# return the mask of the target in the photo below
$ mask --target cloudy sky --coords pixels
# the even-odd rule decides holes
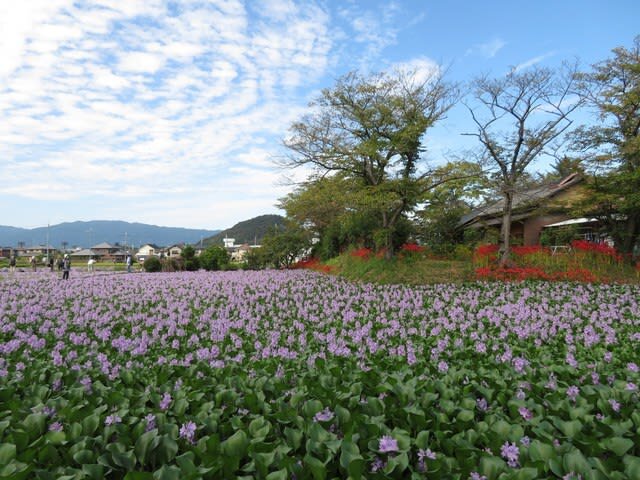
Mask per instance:
[[[263,213],[280,213],[274,205],[289,189],[273,161],[284,154],[281,144],[289,125],[306,111],[308,102],[347,71],[374,72],[406,65],[429,69],[436,65],[447,66],[450,80],[463,82],[483,73],[502,76],[510,67],[540,64],[551,66],[578,56],[586,67],[609,56],[614,46],[629,46],[639,31],[640,3],[635,0],[442,1],[438,0],[27,0],[0,0],[0,224],[30,228],[77,220],[121,220],[170,226],[219,229]],[[470,130],[464,109],[456,108],[427,138],[429,161],[438,162],[464,144],[460,134]]]

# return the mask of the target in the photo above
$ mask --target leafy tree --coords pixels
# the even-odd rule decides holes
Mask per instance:
[[[223,270],[228,266],[230,259],[228,252],[224,247],[213,245],[208,247],[200,254],[199,258],[200,266],[206,270],[211,271]]]
[[[565,66],[564,70],[556,72],[550,69],[537,67],[522,71],[513,68],[506,76],[494,79],[483,76],[473,81],[475,106],[467,106],[476,127],[476,132],[465,134],[476,137],[480,144],[477,154],[480,163],[490,168],[496,187],[504,202],[501,227],[499,260],[501,265],[509,264],[511,224],[514,197],[527,175],[526,169],[538,158],[552,149],[556,152],[561,138],[572,122],[568,117],[582,102],[573,95],[575,86],[575,67]]]
[[[196,253],[194,247],[190,245],[186,245],[182,251],[181,256],[184,261],[184,268],[188,271],[196,271],[200,268],[199,259],[195,255]]]
[[[416,214],[415,220],[417,224],[417,237],[437,253],[449,253],[454,249],[455,244],[464,242],[464,233],[459,225],[460,218],[465,214],[471,211],[473,203],[487,194],[488,183],[479,164],[465,161],[448,162],[433,173],[442,178],[453,178],[449,182],[443,183],[427,192],[423,200],[423,206]]]
[[[592,72],[580,74],[581,90],[587,102],[598,113],[598,122],[594,125],[581,127],[577,132],[575,146],[584,154],[594,176],[590,184],[594,196],[591,202],[597,206],[587,213],[599,217],[607,226],[619,250],[625,253],[632,253],[640,234],[640,35],[629,49],[621,47],[614,49],[612,57],[593,66]]]
[[[262,257],[262,261],[265,266],[271,266],[275,268],[285,268],[290,267],[296,260],[305,256],[310,251],[311,245],[311,233],[293,221],[289,221],[284,228],[274,227],[268,231],[263,240],[259,253]]]
[[[364,77],[356,73],[350,73],[340,78],[333,89],[325,89],[312,105],[312,111],[291,126],[291,135],[284,143],[292,153],[284,163],[288,167],[312,167],[317,178],[338,173],[341,181],[349,181],[354,190],[350,203],[352,208],[365,205],[377,220],[376,237],[386,249],[388,256],[392,256],[394,233],[401,219],[415,208],[424,192],[431,188],[430,170],[426,169],[420,154],[424,149],[422,143],[425,132],[444,116],[456,99],[456,90],[443,81],[440,70],[435,68],[425,80],[419,80],[415,73],[399,72],[392,74],[382,73]]]

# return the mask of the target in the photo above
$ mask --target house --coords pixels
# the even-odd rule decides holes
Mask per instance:
[[[96,259],[100,256],[94,250],[90,249],[81,249],[74,252],[70,254],[71,263],[86,263],[90,258]]]
[[[101,256],[108,255],[117,252],[121,248],[118,246],[112,245],[106,242],[101,243],[91,247],[90,248],[96,255]]]
[[[181,257],[182,252],[184,248],[184,244],[177,244],[166,248],[165,253],[166,257],[172,258],[176,258]]]
[[[57,251],[53,246],[39,245],[33,245],[35,246],[23,247],[17,247],[13,249],[17,257],[45,256],[48,254],[53,254]]]
[[[135,255],[136,260],[141,263],[147,258],[154,256],[160,256],[164,253],[162,247],[150,243],[146,244],[139,248]]]
[[[512,241],[526,245],[535,245],[539,243],[541,234],[545,226],[556,224],[567,221],[572,219],[571,208],[585,198],[586,192],[582,177],[574,173],[558,182],[538,186],[516,193],[513,200],[511,235]],[[465,229],[494,229],[499,232],[502,224],[504,199],[496,201],[475,209],[463,217],[457,225]]]

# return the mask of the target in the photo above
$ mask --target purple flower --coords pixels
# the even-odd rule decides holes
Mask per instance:
[[[188,421],[188,422],[182,425],[180,429],[179,434],[180,438],[184,438],[186,440],[191,443],[195,443],[196,424],[192,421]]]
[[[627,369],[632,372],[636,373],[640,371],[640,369],[637,364],[633,362],[629,362],[627,365]]]
[[[632,382],[628,382],[626,386],[626,390],[631,391],[635,391],[637,390],[637,386],[636,384]]]
[[[110,415],[106,417],[105,422],[104,421],[105,426],[109,426],[121,423],[122,419],[117,415],[113,414],[115,415]]]
[[[487,477],[478,473],[479,472],[471,472],[470,475],[469,480],[487,480]]]
[[[571,471],[571,472],[567,474],[562,477],[562,480],[582,480],[582,476],[579,474],[574,473],[576,472]]]
[[[518,465],[519,449],[515,443],[510,443],[507,441],[502,445],[501,450],[501,456],[506,460],[508,465],[513,468],[517,467]]]
[[[489,409],[487,401],[484,397],[483,397],[476,400],[476,406],[478,409],[479,410],[485,412]]]
[[[431,449],[425,449],[427,450],[420,449],[418,452],[418,458],[422,460],[426,458],[427,459],[435,460],[436,458],[436,453],[430,450]]]
[[[172,397],[169,392],[165,392],[160,402],[159,407],[161,410],[166,411],[169,407],[171,403],[172,399]]]
[[[314,421],[319,422],[324,422],[332,420],[334,417],[334,413],[328,409],[328,407],[323,410],[324,411],[318,412],[316,413],[314,417]]]
[[[385,465],[386,467],[386,462],[385,462],[377,456],[372,463],[371,468],[371,472],[374,473],[379,471],[380,470],[384,469]]]
[[[438,371],[442,373],[446,373],[448,371],[449,367],[446,361],[442,360],[438,363],[437,369],[438,367]]]
[[[614,412],[619,412],[621,405],[619,402],[614,399],[609,399],[609,403],[611,407]]]
[[[63,425],[59,422],[55,422],[49,425],[49,431],[62,431],[63,429]]]
[[[613,356],[612,352],[607,351],[604,355],[604,361],[608,363],[611,362]]]
[[[579,389],[577,386],[573,385],[569,387],[568,386],[566,394],[569,398],[571,401],[575,401],[577,397],[579,394]]]
[[[525,407],[520,407],[518,410],[523,419],[528,421],[532,419],[533,417],[533,415],[531,411]]]
[[[528,436],[524,436],[520,439],[520,443],[524,446],[526,447],[530,446],[531,441],[529,437]]]
[[[145,416],[146,425],[145,429],[145,433],[146,432],[150,431],[156,428],[156,416],[153,414],[149,414]]]
[[[399,447],[396,439],[388,435],[385,435],[379,439],[379,451],[384,453],[397,452],[399,451]]]
[[[90,377],[86,376],[81,379],[80,380],[81,385],[82,385],[87,393],[91,393],[92,389],[92,381]]]

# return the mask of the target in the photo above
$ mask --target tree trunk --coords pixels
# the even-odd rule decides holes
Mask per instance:
[[[500,243],[498,263],[500,267],[504,268],[510,265],[510,258],[511,248],[510,243],[511,227],[513,194],[510,190],[509,192],[505,192],[504,197],[505,202],[503,210],[503,215],[499,241]]]
[[[623,236],[621,244],[618,248],[624,255],[626,259],[631,257],[633,253],[635,244],[638,238],[638,233],[639,228],[638,221],[638,217],[632,214],[628,216],[628,217],[624,227],[625,230]]]

